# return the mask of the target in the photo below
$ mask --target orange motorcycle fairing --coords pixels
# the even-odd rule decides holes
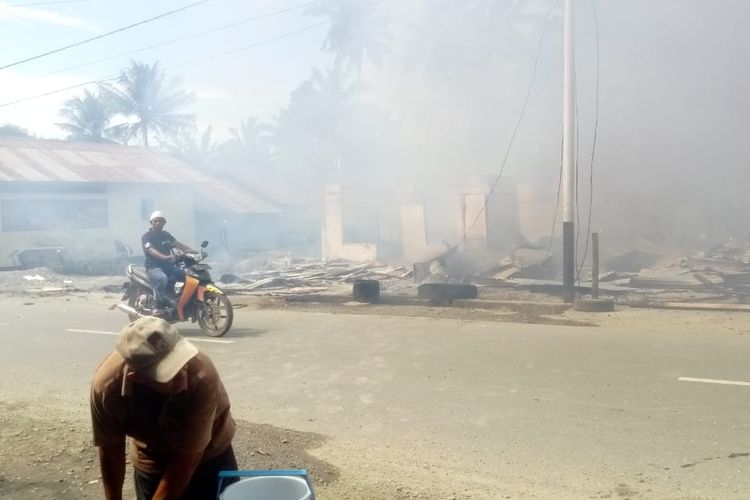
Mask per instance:
[[[184,312],[184,308],[198,288],[199,283],[198,279],[191,276],[186,276],[185,283],[182,290],[177,306],[177,310],[178,316],[181,321],[185,321]]]
[[[197,296],[197,300],[201,302],[205,302],[205,297],[206,287],[204,286],[200,286],[198,287]]]

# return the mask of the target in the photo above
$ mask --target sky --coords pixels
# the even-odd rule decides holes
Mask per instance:
[[[638,233],[672,232],[678,221],[684,233],[697,221],[709,228],[722,227],[721,234],[741,233],[742,222],[735,215],[750,211],[746,193],[750,185],[749,97],[750,63],[749,1],[745,0],[574,0],[578,107],[579,195],[585,207],[592,184],[597,226]],[[387,112],[411,147],[412,155],[400,158],[424,178],[448,178],[469,171],[493,178],[508,155],[502,176],[536,184],[536,191],[552,204],[558,187],[562,112],[562,0],[382,0],[381,5],[390,13],[391,49],[382,65],[365,64],[366,98]],[[42,137],[63,138],[55,124],[63,101],[81,92],[80,88],[10,106],[1,104],[117,74],[131,59],[160,63],[198,97],[192,109],[202,129],[211,124],[218,139],[250,115],[270,122],[289,101],[289,93],[310,76],[312,68],[329,65],[330,57],[321,50],[328,26],[311,27],[323,20],[304,15],[303,0],[212,0],[188,10],[70,50],[0,70],[0,123],[15,123]],[[93,36],[190,4],[194,0],[77,0],[46,5],[18,5],[42,0],[0,0],[0,66]],[[275,14],[237,27],[67,71],[62,70],[250,18]],[[484,8],[489,19],[466,19],[457,14],[465,4]],[[479,58],[487,41],[498,45],[491,64]],[[255,47],[224,57],[213,55],[258,43]],[[498,6],[515,6],[514,16],[507,16]],[[520,114],[528,91],[529,99],[524,115]],[[595,129],[597,140],[593,162],[592,151]],[[303,32],[264,42],[306,28]],[[206,57],[211,60],[183,65]],[[533,64],[539,46],[538,66]]]
[[[302,14],[304,1],[271,1],[213,0],[174,15],[77,47],[0,71],[0,104],[116,75],[131,58],[151,63],[158,60],[170,75],[178,77],[186,88],[196,93],[196,102],[193,110],[204,124],[215,123],[218,130],[237,125],[250,115],[271,118],[286,101],[290,91],[309,75],[311,69],[323,57],[320,50],[326,27],[322,26],[272,41],[267,40],[307,28],[322,21]],[[15,6],[24,3],[37,3],[30,0],[0,1],[0,24],[3,34],[0,38],[0,66],[86,39],[194,3],[189,0],[82,0],[49,5]],[[0,123],[15,123],[43,137],[60,138],[65,137],[54,124],[59,119],[57,113],[65,100],[82,92],[80,88],[10,106],[0,107]],[[67,71],[63,70],[205,31],[214,28],[274,13],[278,14],[206,35]],[[211,57],[221,53],[260,43],[256,46],[230,55]],[[187,63],[207,58],[204,62]]]

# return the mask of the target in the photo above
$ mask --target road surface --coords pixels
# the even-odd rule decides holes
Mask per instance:
[[[339,479],[319,490],[321,498],[572,498],[740,499],[750,497],[750,339],[743,314],[633,311],[615,313],[599,327],[576,327],[353,314],[338,313],[237,309],[234,329],[223,339],[204,338],[196,327],[185,324],[183,332],[214,359],[230,394],[236,419],[324,435],[327,441],[310,453],[340,469]],[[126,323],[125,314],[107,309],[117,297],[85,294],[60,297],[2,297],[0,304],[1,348],[0,353],[0,401],[71,409],[85,419],[89,379],[98,362],[113,348],[116,332]]]

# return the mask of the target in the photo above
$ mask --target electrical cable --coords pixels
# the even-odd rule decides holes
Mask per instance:
[[[563,140],[561,137],[560,154],[560,163],[556,202],[555,209],[555,213],[549,238],[548,239],[548,247],[545,256],[545,261],[551,254],[551,249],[555,231],[557,219],[559,212],[561,193],[562,182],[563,172]]]
[[[158,15],[96,36],[71,44],[30,57],[2,66],[0,66],[0,70],[2,70],[22,64],[27,62],[45,57],[72,48],[122,32],[133,28],[189,9],[208,2],[212,0],[200,0],[179,8]]]
[[[183,63],[175,64],[170,66],[166,66],[165,69],[173,69],[194,64],[208,60],[212,60],[221,57],[243,51],[274,41],[292,36],[325,25],[330,24],[330,20],[306,26],[297,30],[252,43],[248,45],[196,59]]]
[[[316,0],[307,3],[261,15],[256,16],[228,24],[205,30],[188,35],[152,45],[139,48],[131,51],[123,52],[92,61],[41,75],[37,78],[39,79],[77,69],[138,53],[203,36],[216,32],[235,27],[259,20],[280,15],[295,10],[307,7],[320,2],[320,0]]]
[[[273,37],[256,42],[252,44],[209,56],[166,67],[164,69],[172,69],[220,57],[242,51],[284,38],[328,24],[330,24],[330,20],[311,25]],[[71,86],[54,90],[44,93],[0,104],[0,108],[13,105],[77,88],[96,83],[102,83],[118,79],[120,75],[91,80],[86,82]]]
[[[580,273],[583,263],[579,266],[577,259],[577,253],[579,246],[581,229],[580,212],[580,162],[581,141],[580,122],[580,107],[579,109],[580,96],[578,92],[578,73],[577,66],[574,70],[574,74],[576,97],[574,106],[575,108],[575,159],[574,163],[575,193],[575,229],[576,231],[574,245],[574,259],[575,281],[577,281],[579,288],[581,284]]]
[[[596,4],[596,0],[592,0],[595,29],[596,51],[596,74],[595,97],[595,106],[594,125],[590,163],[589,188],[589,209],[586,235],[587,234],[583,258],[578,271],[579,276],[587,255],[588,249],[592,217],[593,197],[593,173],[598,131],[599,109],[600,97],[599,99],[600,79],[600,50],[599,29],[598,14]]]
[[[96,83],[102,83],[115,80],[120,77],[119,75],[92,80],[82,83],[63,88],[57,89],[30,97],[20,99],[0,104],[0,108],[5,107],[24,102],[48,96]]]
[[[516,136],[526,111],[531,95],[536,77],[544,36],[550,23],[553,0],[550,0],[548,7],[547,17],[538,41],[532,74],[524,101],[519,116],[512,133],[507,147],[501,163],[499,171],[481,209],[474,219],[471,225],[464,230],[462,241],[465,241],[466,237],[482,215],[486,212],[487,206],[499,182],[505,167]]]

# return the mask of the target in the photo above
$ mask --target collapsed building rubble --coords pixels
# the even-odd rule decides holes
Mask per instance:
[[[379,280],[384,293],[415,294],[419,283],[449,283],[479,286],[485,296],[494,289],[533,290],[555,295],[561,286],[562,266],[560,255],[545,248],[523,246],[501,256],[484,257],[481,265],[472,256],[454,246],[430,261],[415,263],[411,269],[402,265],[391,265],[375,262],[362,264],[340,260],[324,261],[309,259],[291,259],[287,256],[271,258],[249,270],[234,270],[221,276],[221,281],[230,294],[271,294],[284,295],[326,293],[345,293],[355,280]],[[694,252],[683,255],[670,249],[654,252],[628,251],[605,260],[600,273],[600,290],[606,295],[616,296],[633,295],[677,295],[690,299],[735,299],[741,301],[750,293],[750,249],[742,250],[721,246],[705,252]],[[579,293],[588,294],[591,284],[591,271],[579,265],[578,281]]]
[[[283,297],[306,296],[311,300],[316,296],[351,296],[353,284],[365,280],[375,280],[385,295],[418,297],[418,285],[426,283],[448,283],[479,288],[479,299],[490,299],[502,295],[504,299],[511,299],[513,293],[523,291],[558,296],[562,287],[561,257],[548,249],[527,246],[517,248],[505,255],[484,256],[480,259],[455,247],[432,260],[411,266],[373,262],[367,263],[294,257],[286,253],[268,253],[252,255],[242,259],[212,262],[214,276],[229,295],[279,296]],[[680,253],[673,250],[630,251],[605,259],[600,272],[600,292],[622,303],[636,304],[652,304],[656,301],[667,302],[721,302],[742,303],[750,299],[750,246],[733,243],[715,247],[707,251]],[[4,271],[0,275],[5,290],[60,291],[118,291],[125,276],[93,276],[67,268],[59,269],[43,268]],[[590,293],[590,271],[581,266],[577,284],[580,295]]]

